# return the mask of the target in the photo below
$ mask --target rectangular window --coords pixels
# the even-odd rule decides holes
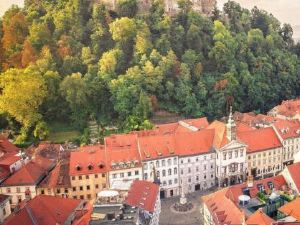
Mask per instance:
[[[120,177],[123,178],[124,178],[124,173],[120,173]]]
[[[7,193],[11,193],[11,189],[9,188],[7,188]]]
[[[89,179],[89,175],[86,175],[86,179]]]
[[[104,179],[106,176],[106,174],[103,173],[102,176]]]
[[[88,185],[86,186],[87,190],[90,190],[90,186]]]
[[[98,183],[97,185],[96,183],[95,188],[98,189],[99,187]]]
[[[117,178],[117,174],[113,174],[112,176],[113,178]]]
[[[137,169],[135,172],[135,175],[139,175],[139,171]]]
[[[98,178],[98,174],[95,174],[94,177],[97,178]]]
[[[3,210],[3,215],[6,215],[6,211],[4,207]]]
[[[75,178],[76,177],[72,176],[72,180],[75,180]]]
[[[91,199],[91,194],[88,194],[87,197],[89,199]]]
[[[82,180],[82,176],[79,176],[79,180]]]
[[[81,192],[83,189],[83,187],[82,186],[79,187],[80,189]]]
[[[19,187],[17,187],[16,190],[17,193],[20,193],[21,192]]]
[[[84,196],[82,195],[80,195],[80,199],[83,200],[84,198]]]
[[[132,176],[131,175],[131,172],[128,172],[128,177]]]
[[[73,191],[76,191],[76,187],[73,187]]]

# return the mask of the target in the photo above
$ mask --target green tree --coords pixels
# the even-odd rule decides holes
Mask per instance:
[[[14,118],[24,126],[28,128],[32,126],[36,123],[41,120],[42,116],[39,111],[39,108],[43,102],[47,94],[47,91],[44,79],[40,73],[32,68],[28,68],[24,70],[15,69],[11,69],[1,74],[0,79],[0,84],[2,91],[0,98],[0,110],[7,113]]]
[[[48,125],[44,122],[38,122],[36,126],[33,133],[34,135],[34,137],[38,138],[40,140],[45,140],[47,136],[48,136],[50,131],[49,130]]]

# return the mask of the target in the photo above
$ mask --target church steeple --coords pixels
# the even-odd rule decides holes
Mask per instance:
[[[230,106],[230,111],[227,124],[226,126],[227,128],[227,137],[229,141],[236,140],[236,126],[235,122],[233,118],[232,111],[232,106]]]

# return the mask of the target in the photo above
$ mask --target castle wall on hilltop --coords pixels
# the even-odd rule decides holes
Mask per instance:
[[[205,15],[210,15],[213,9],[216,5],[217,0],[191,0],[193,4],[193,10]],[[179,9],[178,10],[177,0],[164,0],[165,6],[165,12],[172,14],[177,13]],[[151,5],[151,0],[138,0],[138,4],[139,12],[145,12],[149,10]],[[115,11],[117,3],[116,5],[117,0],[97,0],[100,2],[104,3],[110,9]]]

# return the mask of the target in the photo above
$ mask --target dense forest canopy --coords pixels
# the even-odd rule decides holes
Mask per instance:
[[[68,121],[83,130],[91,116],[103,124],[117,123],[127,130],[152,126],[147,121],[156,110],[161,109],[188,117],[206,116],[210,119],[223,117],[226,113],[226,108],[232,104],[235,111],[266,111],[283,99],[293,98],[299,94],[299,60],[300,46],[294,44],[292,37],[293,31],[290,25],[281,23],[267,12],[255,8],[250,11],[231,1],[225,4],[222,12],[215,9],[210,17],[205,17],[193,11],[190,1],[179,0],[180,12],[173,16],[165,14],[163,2],[159,0],[153,0],[149,13],[138,14],[136,0],[118,0],[116,11],[111,11],[97,1],[77,0],[25,0],[25,8],[11,7],[0,21],[0,82],[1,94],[0,98],[1,122],[2,127],[8,126],[19,131],[19,142],[25,141],[31,135],[41,138],[47,134],[47,123],[59,120]]]

